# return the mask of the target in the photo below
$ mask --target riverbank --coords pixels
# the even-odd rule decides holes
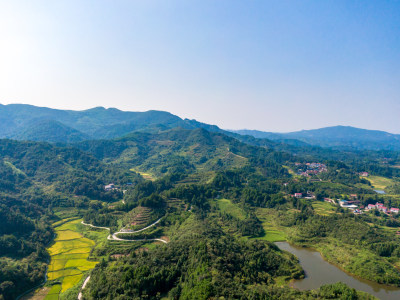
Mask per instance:
[[[365,223],[353,221],[354,216],[344,219],[342,214],[327,216],[315,216],[310,224],[303,224],[300,226],[293,224],[293,220],[298,212],[294,210],[281,211],[265,208],[260,208],[256,210],[257,217],[263,222],[264,229],[272,229],[278,232],[279,235],[272,233],[268,239],[268,230],[264,239],[274,242],[281,241],[287,241],[295,245],[316,249],[324,258],[328,262],[334,264],[346,272],[354,276],[381,284],[396,286],[400,285],[400,273],[397,268],[398,266],[398,258],[394,257],[385,257],[377,255],[377,253],[370,251],[365,241],[361,244],[360,237],[363,232],[369,232],[370,236],[388,234],[378,228],[373,228]],[[330,222],[337,225],[328,227],[325,222]],[[337,226],[340,226],[342,233],[338,233]],[[319,230],[327,232],[321,235]],[[332,232],[327,231],[328,228],[333,230]],[[339,218],[344,221],[336,221]]]
[[[291,253],[297,257],[301,266],[304,270],[306,275],[304,279],[291,281],[290,286],[302,290],[314,290],[319,288],[323,285],[329,284],[333,284],[338,282],[342,282],[355,289],[370,294],[383,300],[400,299],[400,288],[380,284],[353,276],[334,265],[329,263],[323,259],[322,255],[318,251],[308,248],[299,247],[285,242],[277,242],[276,244],[280,249]]]
[[[384,284],[388,286],[398,287],[399,277],[399,271],[385,258],[381,257],[366,249],[360,249],[357,247],[345,244],[333,239],[325,239],[324,241],[314,242],[299,242],[294,239],[289,241],[298,246],[307,248],[314,249],[322,256],[324,260],[334,265],[345,272],[361,279],[368,280],[380,284]]]

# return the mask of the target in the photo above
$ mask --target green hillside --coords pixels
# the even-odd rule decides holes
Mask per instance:
[[[12,299],[42,282],[47,271],[49,281],[36,292],[38,296],[76,299],[84,280],[90,275],[91,279],[83,291],[83,296],[88,299],[119,298],[156,298],[179,299],[279,297],[284,294],[286,299],[329,299],[332,290],[337,296],[350,295],[352,299],[369,299],[366,295],[342,285],[330,285],[311,291],[299,291],[290,287],[291,280],[302,278],[303,272],[295,257],[278,249],[272,242],[285,240],[297,245],[318,249],[328,261],[336,264],[350,273],[375,282],[399,286],[400,242],[396,233],[400,228],[399,216],[373,211],[357,215],[323,199],[357,199],[362,206],[380,201],[389,207],[400,207],[398,169],[390,166],[398,163],[399,155],[395,152],[344,152],[299,145],[277,151],[274,147],[250,145],[255,138],[244,137],[244,142],[211,128],[169,128],[163,125],[152,125],[114,139],[84,140],[64,146],[32,141],[0,140],[0,294],[5,299]],[[367,170],[382,182],[390,182],[386,195],[376,195],[370,182],[359,175],[360,170]],[[300,174],[313,163],[324,164],[323,172],[306,176]],[[74,131],[56,123],[54,134]],[[295,193],[310,195],[307,199],[292,197]],[[73,230],[59,231],[73,223]]]
[[[177,128],[157,133],[150,133],[136,132],[115,140],[89,141],[75,144],[78,148],[91,153],[100,159],[132,168],[158,176],[179,172],[198,172],[215,171],[236,168],[241,168],[248,165],[260,165],[256,160],[260,157],[265,157],[277,172],[285,173],[281,166],[270,159],[274,155],[273,151],[262,148],[250,146],[224,134],[210,132],[203,129],[196,129],[192,130]],[[265,169],[270,167],[265,165]]]

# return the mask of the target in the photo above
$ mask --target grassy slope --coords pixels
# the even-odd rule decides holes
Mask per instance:
[[[314,210],[314,212],[320,215],[324,215],[325,216],[335,213],[336,209],[335,206],[330,203],[326,202],[318,201],[313,201],[312,204],[312,206]]]
[[[237,218],[241,220],[243,220],[245,219],[247,215],[245,211],[236,204],[232,203],[232,201],[228,199],[221,199],[217,201],[218,206],[220,210]]]
[[[265,232],[264,236],[256,239],[260,239],[265,240],[269,242],[286,241],[287,239],[287,235],[283,227],[279,226],[275,214],[272,214],[272,210],[267,208],[257,208],[256,211],[256,215],[261,222]]]
[[[132,168],[130,170],[137,173],[141,175],[144,179],[154,181],[157,179],[154,175],[146,172],[139,171],[138,169]]]
[[[384,190],[389,186],[394,184],[393,180],[385,177],[377,176],[370,176],[365,178],[366,179],[371,182],[372,186],[376,189]]]

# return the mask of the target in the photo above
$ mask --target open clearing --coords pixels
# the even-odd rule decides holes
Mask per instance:
[[[370,181],[374,188],[383,190],[389,186],[393,184],[393,180],[390,179],[385,177],[377,176],[370,176],[364,178]]]
[[[62,293],[78,284],[81,280],[85,272],[94,268],[97,262],[88,260],[89,254],[91,250],[95,245],[94,241],[85,237],[80,233],[81,229],[81,219],[77,219],[73,220],[65,220],[68,222],[57,222],[55,225],[55,229],[57,236],[54,243],[48,250],[51,256],[51,261],[48,270],[48,280],[50,281],[54,280],[62,283],[51,286],[52,287],[45,299],[58,299],[60,293]]]
[[[327,216],[330,214],[335,213],[336,209],[331,203],[319,201],[314,201],[312,202],[312,206],[314,209],[315,213],[316,213],[320,215]]]
[[[284,167],[289,173],[291,175],[294,177],[300,177],[302,176],[297,175],[294,170],[289,167],[290,166],[283,165],[283,169]]]
[[[286,241],[287,239],[286,233],[282,230],[276,225],[275,218],[276,216],[272,214],[270,209],[266,208],[257,208],[255,213],[261,222],[265,232],[265,235],[261,237],[257,237],[256,239],[267,240],[265,241],[271,242]]]
[[[141,175],[144,179],[153,181],[156,180],[155,176],[149,173],[143,172],[140,171],[134,168],[131,168],[130,170],[137,173]]]
[[[243,220],[245,219],[247,215],[245,211],[237,205],[231,202],[231,200],[225,199],[221,199],[217,201],[218,206],[220,210],[237,218],[241,220]]]

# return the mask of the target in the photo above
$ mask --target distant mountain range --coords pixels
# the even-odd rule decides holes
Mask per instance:
[[[115,108],[108,108],[98,107],[81,111],[61,110],[22,104],[0,105],[0,138],[7,138],[21,140],[44,141],[56,143],[67,143],[78,142],[87,140],[110,139],[121,137],[133,132],[147,132],[156,133],[175,128],[192,129],[201,128],[211,132],[222,133],[252,145],[289,149],[314,146],[325,147],[341,150],[345,149],[356,150],[400,150],[400,135],[392,134],[382,131],[368,130],[344,126],[338,126],[312,130],[305,130],[288,133],[276,133],[253,130],[246,130],[228,131],[221,129],[217,126],[199,122],[195,120],[183,119],[168,112],[161,111],[133,112],[122,111]]]
[[[347,149],[354,150],[400,150],[400,135],[382,131],[362,129],[348,126],[335,126],[318,129],[310,130],[305,130],[287,133],[280,133],[266,132],[254,130],[232,130],[232,132],[244,135],[249,135],[257,138],[268,139],[276,141],[284,142],[295,145],[295,141],[299,141],[307,144],[317,146],[343,150]],[[297,143],[297,146],[302,145]]]
[[[134,112],[129,112],[123,111],[113,108],[106,109],[102,107],[98,107],[82,111],[61,110],[22,104],[11,104],[9,105],[0,105],[0,138],[8,138],[22,140],[26,140],[56,142],[73,142],[91,139],[107,139],[119,137],[135,131],[148,131],[157,132],[172,128],[179,127],[187,129],[204,128],[210,131],[219,132],[223,132],[218,127],[198,122],[194,120],[182,119],[168,112],[160,111]]]

